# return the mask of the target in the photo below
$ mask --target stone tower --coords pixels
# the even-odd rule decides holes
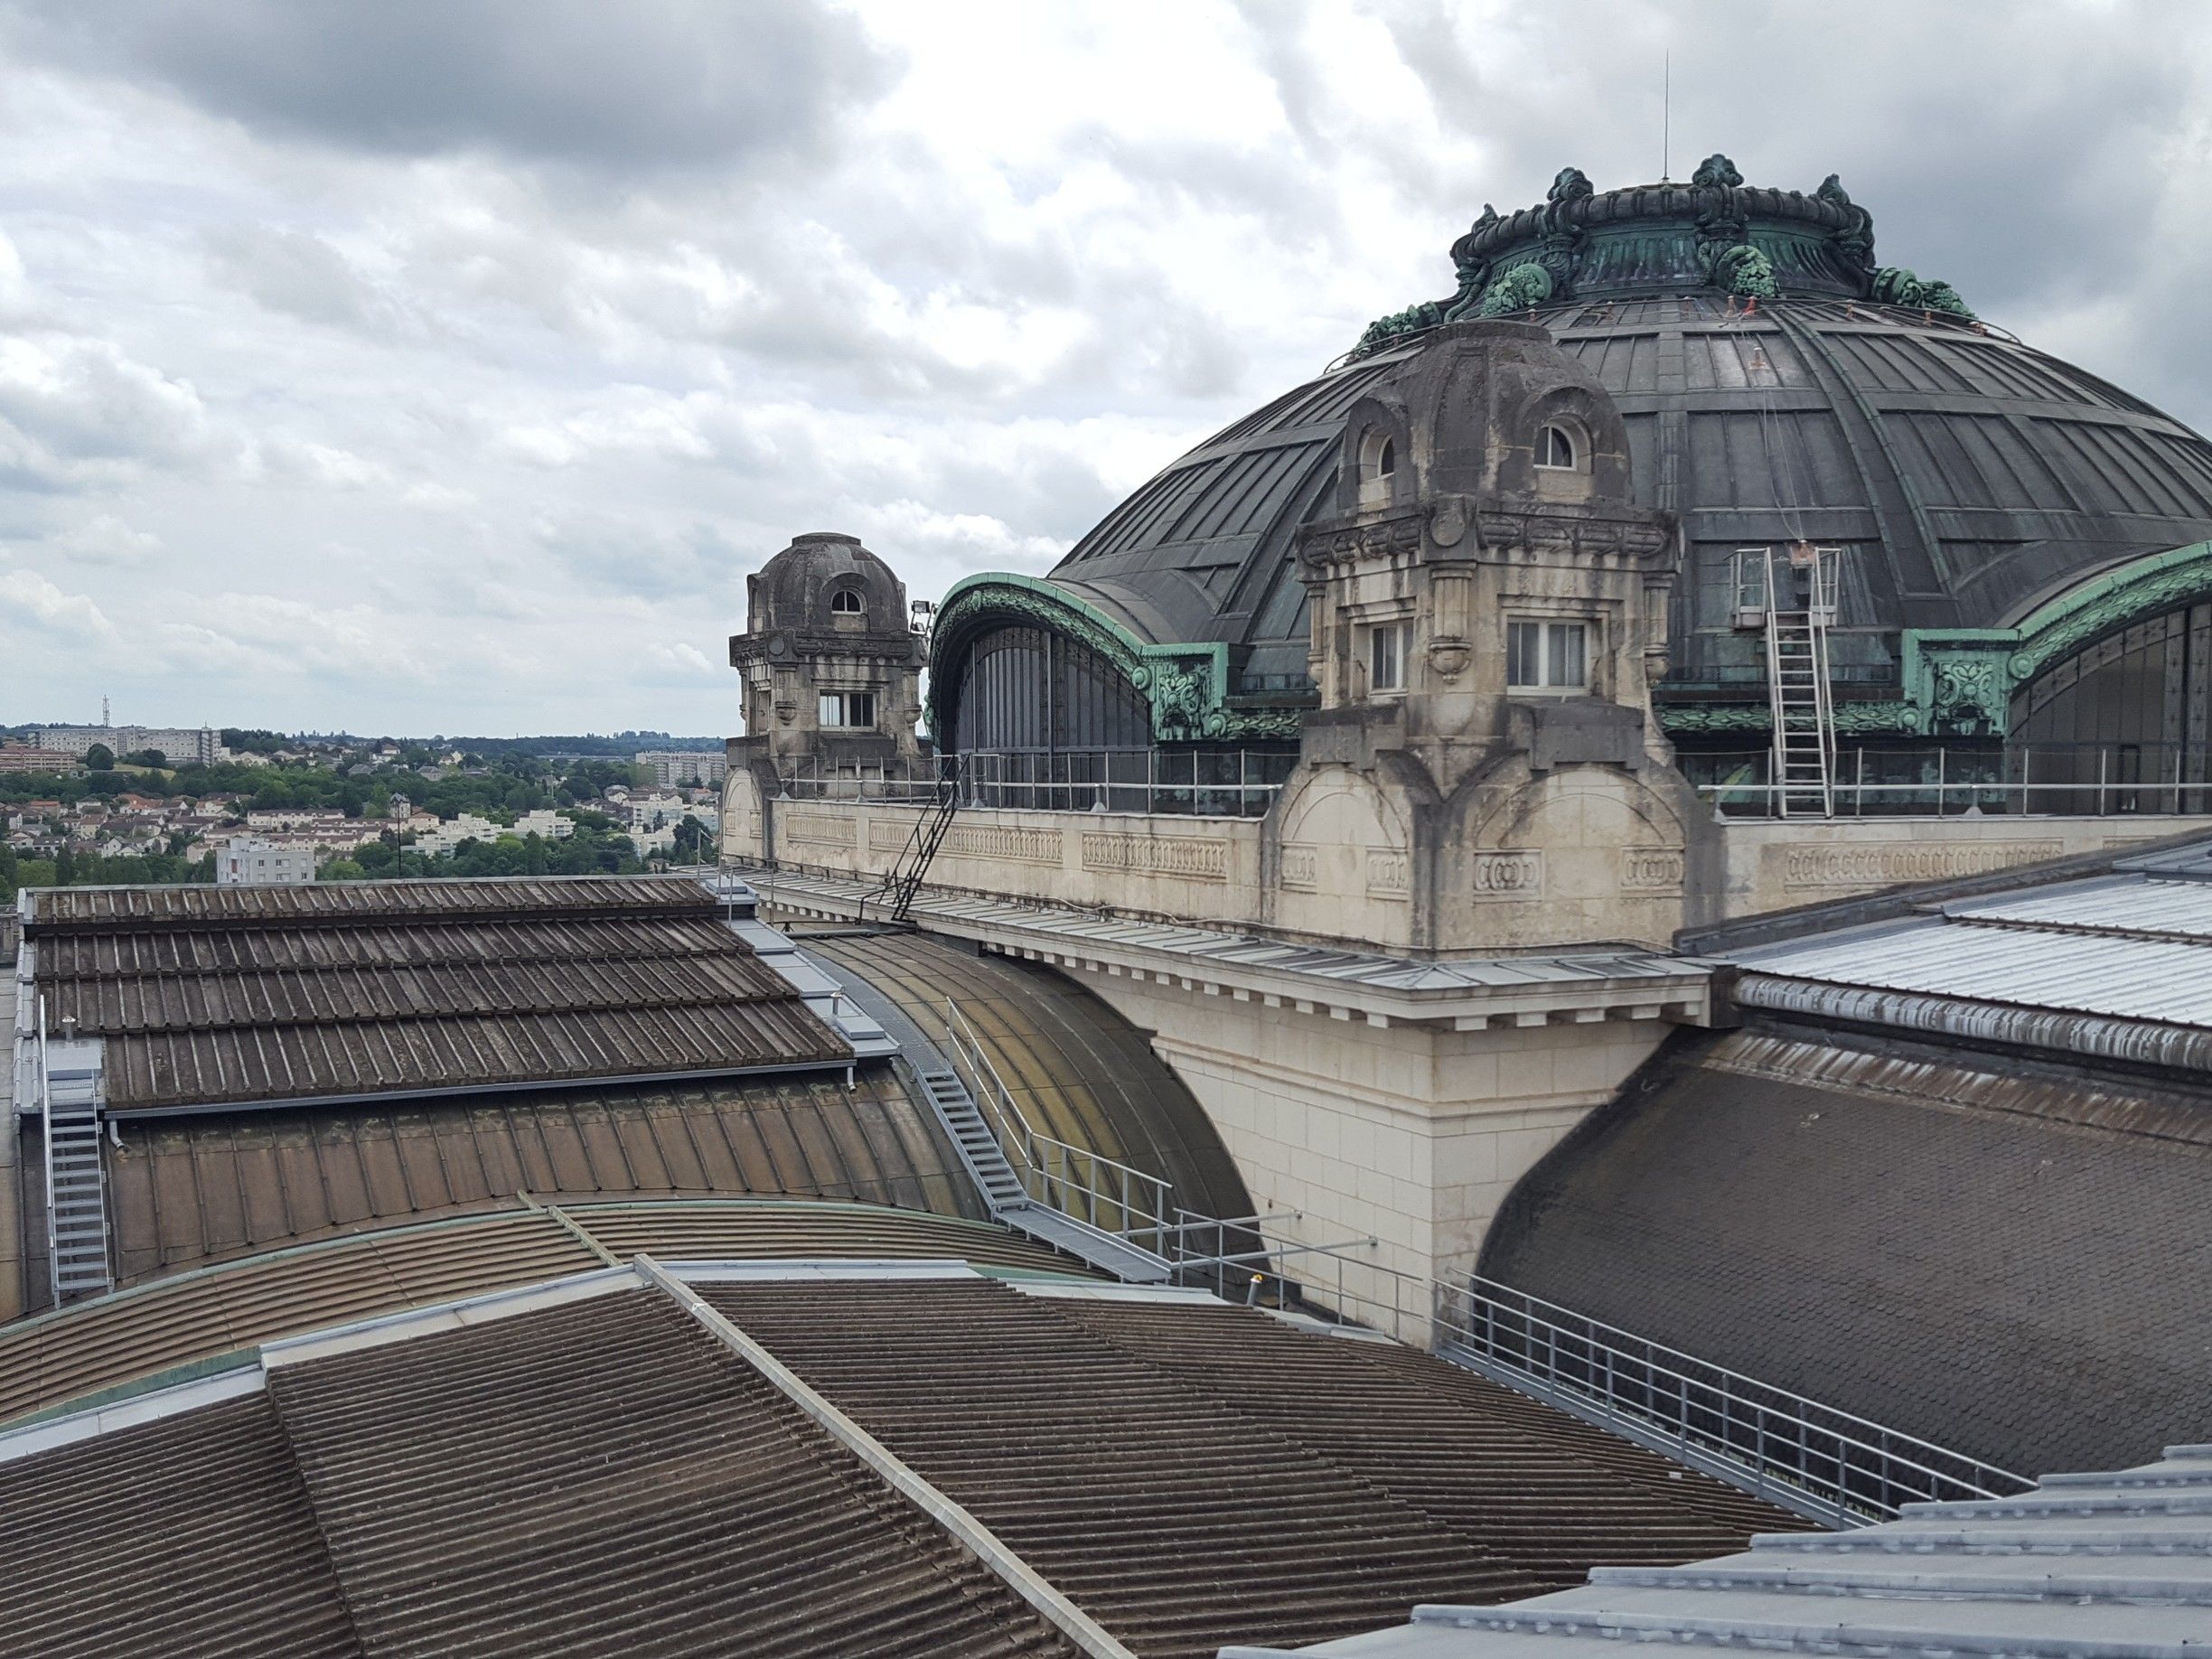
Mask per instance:
[[[926,647],[909,623],[905,589],[884,561],[850,535],[813,531],[801,536],[748,579],[747,629],[730,639],[730,662],[743,676],[745,737],[732,745],[732,761],[830,776],[886,779],[904,776],[918,755],[919,678]]]
[[[1623,940],[1662,942],[1680,924],[1684,861],[1694,809],[1653,715],[1650,683],[1664,673],[1669,595],[1682,553],[1673,518],[1633,502],[1626,429],[1611,397],[1540,327],[1506,321],[1445,325],[1350,408],[1333,505],[1299,532],[1300,573],[1310,597],[1311,661],[1321,706],[1306,722],[1300,766],[1271,821],[1280,839],[1278,923],[1442,951]]]

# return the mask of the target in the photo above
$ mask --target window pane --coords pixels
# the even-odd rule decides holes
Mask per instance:
[[[824,726],[836,726],[843,724],[841,700],[838,693],[821,693],[819,699],[819,724]]]
[[[876,724],[875,705],[875,694],[871,692],[849,693],[847,698],[848,709],[846,724],[852,726],[872,726]]]
[[[1541,626],[1534,623],[1515,622],[1509,624],[1508,642],[1508,684],[1514,686],[1529,686],[1538,684]]]
[[[1579,623],[1555,623],[1551,625],[1551,645],[1548,683],[1556,687],[1579,687],[1585,683],[1585,659],[1586,628]]]
[[[1376,691],[1397,689],[1401,682],[1400,651],[1401,630],[1398,625],[1382,625],[1373,628],[1370,637],[1370,688]]]

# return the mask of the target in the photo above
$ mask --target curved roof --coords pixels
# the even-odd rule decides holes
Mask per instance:
[[[1293,564],[1295,533],[1327,497],[1347,410],[1440,320],[1484,309],[1505,273],[1547,258],[1561,272],[1548,299],[1510,314],[1542,323],[1617,399],[1628,428],[1636,500],[1683,515],[1690,552],[1675,602],[1675,674],[1693,680],[1751,660],[1731,633],[1731,556],[1736,548],[1807,538],[1862,549],[1847,566],[1843,628],[2002,627],[2081,579],[2132,558],[2212,536],[2212,445],[2137,398],[1962,314],[1948,289],[1871,263],[1871,230],[1861,209],[1795,192],[1674,186],[1577,196],[1478,225],[1458,248],[1462,295],[1384,320],[1369,336],[1385,347],[1284,394],[1176,461],[1102,520],[1050,574],[1153,642],[1222,640],[1231,645],[1242,690],[1284,689],[1306,672],[1304,598]],[[1726,261],[1704,273],[1707,211],[1718,209],[1770,263],[1779,295],[1752,300],[1727,290]],[[1879,640],[1836,641],[1838,663],[1888,661]],[[1577,251],[1553,258],[1561,236]]]
[[[1174,1071],[1152,1051],[1147,1035],[1087,989],[1049,969],[998,956],[979,956],[926,933],[797,934],[808,949],[865,979],[893,999],[933,1042],[945,1036],[944,1002],[955,1000],[1029,1121],[1042,1132],[1169,1180],[1182,1205],[1223,1219],[1250,1216],[1255,1209],[1214,1125]]]
[[[1536,1166],[1514,1190],[1486,1242],[1480,1272],[1704,1359],[2013,1470],[2118,1467],[2155,1456],[2162,1444],[2212,1438],[2212,1405],[2203,1387],[2212,1254],[2200,1218],[2212,1181],[2212,1139],[2202,1096],[2115,1083],[1941,1049],[1747,1030],[1686,1036]]]
[[[1089,1270],[998,1225],[859,1204],[718,1199],[513,1209],[356,1234],[161,1279],[0,1327],[0,1421],[240,1352],[289,1335],[595,1269],[642,1252],[665,1260],[863,1258],[959,1259],[983,1265],[1082,1276]]]
[[[201,1116],[120,1123],[108,1161],[116,1276],[119,1285],[330,1236],[511,1204],[522,1193],[558,1201],[745,1195],[848,1199],[981,1219],[984,1206],[937,1120],[887,1066],[862,1067],[848,1086],[841,1075],[536,1091],[378,1106]],[[28,1281],[43,1283],[36,1261]]]

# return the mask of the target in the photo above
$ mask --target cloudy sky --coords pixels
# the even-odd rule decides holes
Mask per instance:
[[[772,0],[64,0],[0,4],[0,720],[116,718],[422,732],[736,729],[736,682],[721,663],[749,571],[805,529],[858,532],[927,597],[973,568],[1045,569],[1114,501],[1200,436],[1321,368],[1374,315],[1450,290],[1448,247],[1486,202],[1526,204],[1569,163],[1607,188],[1659,173],[1661,53],[1673,52],[1674,176],[1718,147],[1755,183],[1810,189],[1832,170],[1875,215],[1882,258],[1953,281],[1982,314],[2191,419],[2212,426],[2205,277],[2212,272],[2212,5],[2095,4],[1469,4],[1168,0],[786,5]]]

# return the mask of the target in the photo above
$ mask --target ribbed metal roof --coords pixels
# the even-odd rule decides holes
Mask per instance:
[[[2197,1026],[2212,1026],[2212,951],[2198,943],[2105,935],[2080,929],[1973,925],[1931,918],[1849,935],[1747,953],[1737,960],[1747,969],[1784,978]]]
[[[1075,1651],[1134,1659],[1207,1659],[1226,1640],[1306,1641],[1374,1625],[1440,1596],[1487,1598],[1575,1580],[1598,1561],[1678,1561],[1801,1522],[1428,1355],[1317,1334],[1189,1291],[1097,1300],[1082,1283],[999,1283],[958,1263],[779,1263],[742,1271],[706,1260],[670,1270],[637,1261],[275,1344],[196,1383],[131,1398],[132,1427],[86,1412],[17,1430],[0,1444],[3,1533],[30,1514],[42,1524],[17,1547],[9,1652],[59,1652],[106,1612],[128,1616],[133,1640],[85,1643],[85,1652],[168,1651],[152,1631],[239,1629],[246,1654],[757,1655],[759,1659],[973,1659]],[[103,1592],[120,1509],[147,1498],[123,1587]],[[205,1526],[179,1501],[196,1486],[206,1492]],[[281,1641],[287,1616],[323,1640]],[[240,1572],[269,1553],[286,1570]]]
[[[643,1251],[663,1260],[830,1258],[965,1260],[978,1264],[1081,1275],[1088,1270],[994,1223],[853,1203],[713,1199],[579,1204],[483,1214],[354,1234],[180,1273],[0,1326],[0,1421],[302,1332],[577,1272]]]
[[[1953,902],[1936,914],[1736,952],[1730,960],[1748,971],[1781,979],[2096,1016],[2187,1027],[2212,1028],[2212,882],[2138,867],[2126,873]]]
[[[713,899],[687,877],[351,884],[297,887],[94,888],[37,892],[26,922],[51,1030],[104,1039],[107,1106],[119,1112],[427,1092],[524,1083],[802,1067],[848,1061],[852,1049],[721,921]]]
[[[2130,1469],[2050,1476],[2037,1491],[1991,1501],[1911,1504],[1898,1520],[1843,1533],[1759,1537],[1748,1552],[1677,1568],[1602,1567],[1586,1588],[1501,1607],[1421,1607],[1407,1626],[1303,1652],[1356,1659],[1616,1659],[1625,1649],[1882,1654],[1890,1659],[1963,1659],[1963,1655],[2034,1655],[2040,1659],[2176,1659],[2200,1652],[2212,1620],[2212,1446],[2170,1446],[2162,1459]],[[1280,1649],[1223,1648],[1219,1659],[1260,1659]]]
[[[1640,278],[1609,295],[1528,312],[1617,398],[1626,425],[1636,501],[1682,514],[1690,552],[1673,605],[1673,673],[1690,681],[1757,665],[1731,624],[1736,549],[1807,538],[1846,547],[1836,661],[1873,674],[1891,661],[1876,634],[1903,627],[2001,627],[2085,577],[2132,558],[2212,538],[2212,446],[2190,429],[2096,376],[1968,319],[1791,288],[1786,274],[1781,295],[1749,310],[1711,286],[1665,276]],[[1174,462],[1100,522],[1051,575],[1155,642],[1222,640],[1252,650],[1243,671],[1265,680],[1306,671],[1304,595],[1292,567],[1296,530],[1327,501],[1349,408],[1418,344],[1355,361],[1282,395]]]

